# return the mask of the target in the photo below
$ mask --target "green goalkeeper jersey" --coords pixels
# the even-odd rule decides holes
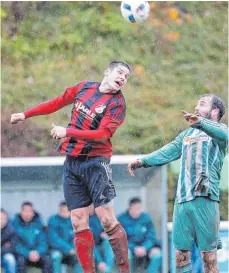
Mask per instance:
[[[205,118],[201,118],[201,121],[190,128],[182,132],[170,143],[158,150],[141,159],[142,161],[143,167],[157,166],[161,166],[175,160],[181,158],[180,172],[178,181],[176,197],[176,202],[180,203],[192,200],[198,196],[206,196],[214,200],[219,201],[219,191],[220,175],[224,158],[226,154],[228,142],[228,129],[226,125]]]

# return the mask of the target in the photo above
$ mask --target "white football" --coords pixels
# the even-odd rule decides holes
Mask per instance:
[[[148,2],[146,1],[132,1],[128,0],[126,1],[122,1],[121,6],[121,13],[124,19],[132,23],[141,23],[145,21],[148,17],[150,12],[150,7]]]

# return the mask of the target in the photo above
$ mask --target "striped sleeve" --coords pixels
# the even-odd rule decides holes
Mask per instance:
[[[125,101],[123,97],[121,97],[116,100],[111,102],[109,106],[107,108],[106,113],[102,120],[101,121],[99,128],[107,128],[110,130],[112,137],[115,132],[121,125],[124,122],[126,114],[126,108]]]
[[[220,143],[226,146],[228,145],[228,127],[224,124],[208,119],[204,118],[201,118],[200,122],[195,124],[196,125],[192,125],[192,127],[197,128],[203,131],[208,135]]]

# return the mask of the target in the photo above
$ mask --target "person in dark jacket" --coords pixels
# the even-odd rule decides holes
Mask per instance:
[[[18,273],[27,273],[27,265],[32,265],[37,267],[41,267],[43,273],[52,273],[51,261],[48,252],[48,246],[46,233],[43,226],[42,221],[38,213],[34,211],[32,203],[28,202],[24,202],[21,207],[21,212],[15,216],[13,223],[16,230],[18,239],[16,245],[16,250],[18,265]]]
[[[142,260],[145,258],[150,259],[147,267],[147,273],[159,273],[161,269],[161,261],[162,259],[161,252],[156,236],[156,231],[151,218],[149,214],[143,212],[141,199],[139,197],[135,197],[130,200],[128,210],[120,215],[118,218],[119,221],[124,228],[127,234],[129,250],[129,258],[132,265],[133,258],[138,260]]]
[[[8,219],[8,216],[5,210],[1,208],[1,264],[5,272],[6,273],[16,273],[16,264],[15,251],[16,233],[14,227]]]
[[[77,258],[76,252],[74,248],[74,235],[73,228],[71,222],[70,213],[67,207],[66,201],[65,203],[64,201],[59,204],[59,209],[58,213],[50,217],[48,224],[48,240],[51,247],[51,256],[53,269],[53,273],[62,273],[62,263],[66,264],[73,268],[73,273],[81,273],[82,269]]]
[[[94,248],[94,252],[96,267],[99,272],[106,273],[111,273],[115,262],[114,255],[111,246],[109,242],[109,239],[103,228],[99,219],[95,213],[93,204],[91,204],[89,208],[89,226],[93,234],[93,236],[95,244]]]

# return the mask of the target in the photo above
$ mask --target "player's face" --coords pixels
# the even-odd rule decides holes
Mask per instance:
[[[5,227],[7,225],[8,219],[7,215],[5,213],[1,212],[1,229]]]
[[[26,206],[27,205],[23,206],[23,207],[20,214],[22,218],[25,222],[29,222],[33,219],[34,215],[34,209],[30,206]]]
[[[130,75],[130,72],[128,68],[122,65],[121,65],[114,67],[112,70],[110,69],[107,70],[106,80],[109,87],[111,89],[116,92],[125,86]]]
[[[198,116],[210,119],[212,118],[212,98],[207,96],[202,98],[197,102],[197,106],[195,107],[195,111],[194,113]]]
[[[70,217],[70,213],[67,207],[68,206],[60,206],[59,211],[59,215],[64,218],[69,218]]]
[[[141,203],[137,203],[132,205],[129,207],[129,213],[131,217],[135,219],[139,218],[142,212],[142,205]]]

